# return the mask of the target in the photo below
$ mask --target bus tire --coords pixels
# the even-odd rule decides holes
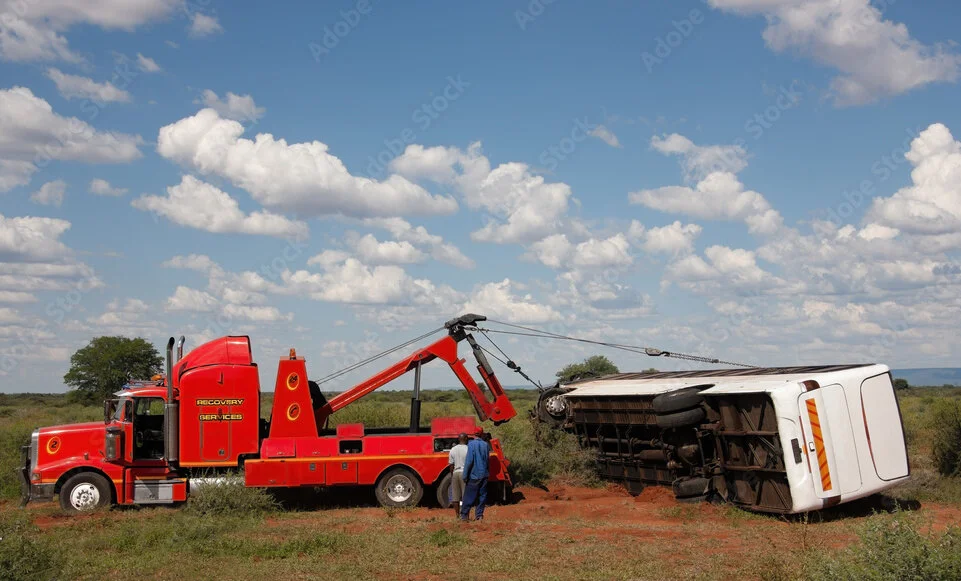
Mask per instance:
[[[673,482],[672,487],[674,494],[677,498],[685,498],[689,497],[702,496],[707,494],[710,483],[710,479],[700,477],[687,478],[679,479]]]
[[[705,400],[700,394],[700,388],[692,387],[661,394],[655,397],[652,402],[653,407],[656,413],[661,414],[666,414],[697,407]]]
[[[698,424],[706,417],[706,413],[704,409],[699,407],[688,410],[656,416],[656,423],[659,428],[679,428],[693,426]]]

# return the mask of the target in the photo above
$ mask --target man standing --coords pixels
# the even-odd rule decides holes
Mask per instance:
[[[457,445],[453,446],[449,453],[449,463],[452,467],[452,475],[450,489],[451,506],[455,509],[455,515],[459,516],[464,492],[465,484],[463,471],[468,452],[468,437],[466,433],[460,433]]]
[[[489,456],[490,448],[485,437],[485,433],[481,432],[478,436],[470,440],[467,446],[467,457],[464,464],[463,475],[466,484],[460,512],[460,519],[468,522],[472,506],[476,503],[475,520],[483,520],[484,511],[486,507],[487,487],[489,472]]]

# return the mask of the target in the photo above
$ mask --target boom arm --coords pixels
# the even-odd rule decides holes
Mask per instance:
[[[435,359],[440,359],[448,363],[454,373],[469,394],[479,418],[483,421],[490,419],[496,425],[506,422],[515,417],[517,413],[492,369],[483,352],[472,336],[463,327],[487,319],[477,315],[465,315],[447,322],[448,335],[331,399],[316,411],[316,422],[319,427],[325,425],[329,416],[412,370]],[[479,372],[493,399],[488,398],[465,367],[465,360],[458,357],[458,343],[465,339],[471,345]]]

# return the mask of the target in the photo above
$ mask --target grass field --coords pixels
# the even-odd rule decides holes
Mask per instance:
[[[611,579],[728,579],[961,579],[961,480],[938,476],[931,463],[934,409],[961,402],[961,390],[915,389],[900,396],[915,478],[889,495],[913,510],[888,512],[893,503],[874,500],[800,518],[786,519],[752,514],[724,506],[678,504],[668,491],[652,487],[636,498],[594,482],[589,469],[590,460],[565,436],[538,430],[525,416],[533,401],[533,392],[511,393],[521,416],[494,430],[514,464],[523,499],[517,504],[492,507],[485,522],[462,525],[441,509],[385,510],[374,505],[372,494],[323,496],[311,503],[283,503],[261,491],[240,488],[196,497],[184,507],[115,510],[72,518],[64,517],[55,504],[37,504],[24,511],[16,508],[17,487],[13,475],[22,442],[36,426],[101,418],[100,407],[70,408],[61,396],[0,395],[0,493],[7,501],[0,505],[0,579],[61,579],[136,576],[159,579],[340,578],[363,579]],[[409,394],[379,393],[333,417],[336,423],[362,421],[370,425],[406,425]],[[470,405],[463,392],[427,392],[423,422],[439,415],[470,414]]]

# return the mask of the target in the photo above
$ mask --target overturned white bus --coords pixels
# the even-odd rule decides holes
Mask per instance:
[[[596,450],[599,473],[604,479],[619,482],[636,494],[646,485],[671,485],[678,500],[699,501],[717,497],[749,510],[787,514],[816,510],[878,493],[909,478],[909,466],[903,426],[888,367],[875,364],[664,372],[624,373],[560,386],[542,393],[536,415],[575,433],[582,446]]]

